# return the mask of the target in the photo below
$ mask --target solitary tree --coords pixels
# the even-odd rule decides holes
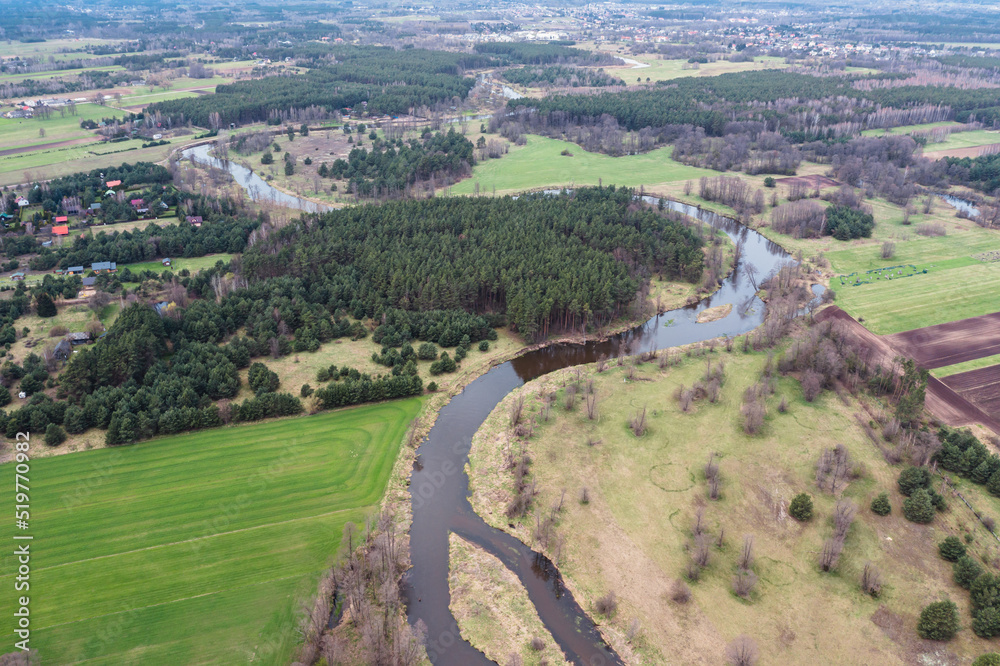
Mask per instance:
[[[793,498],[789,506],[789,514],[798,521],[803,522],[810,520],[813,513],[813,503],[811,497],[805,493],[801,493]]]
[[[56,316],[57,312],[56,306],[51,296],[45,291],[41,291],[36,298],[36,310],[39,317],[47,318]]]
[[[949,600],[931,603],[922,610],[917,627],[917,631],[922,638],[932,640],[947,641],[954,637],[959,627],[959,618],[956,605]]]

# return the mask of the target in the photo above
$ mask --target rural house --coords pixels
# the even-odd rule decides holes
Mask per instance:
[[[53,352],[54,357],[62,361],[67,361],[71,353],[71,343],[65,338],[58,343]]]
[[[202,216],[186,216],[186,220],[189,224],[193,226],[200,227],[203,221]]]
[[[92,263],[91,270],[96,273],[105,272],[113,272],[117,271],[117,267],[116,262],[95,262],[97,263]]]
[[[74,266],[66,269],[65,273],[67,276],[78,275],[82,275],[84,271],[83,266]]]
[[[58,226],[52,226],[52,234],[58,236],[66,236],[69,234],[69,230],[68,226],[64,225]],[[59,218],[56,219],[59,221]]]

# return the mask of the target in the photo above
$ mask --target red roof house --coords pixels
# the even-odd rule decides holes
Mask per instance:
[[[69,231],[68,226],[64,225],[60,226],[53,226],[52,231],[54,235],[64,236],[68,235]]]
[[[111,181],[107,181],[106,184],[108,188],[113,188],[121,185],[122,181],[120,180],[115,180]]]
[[[66,223],[68,220],[68,216],[57,216],[59,217],[55,217],[54,222],[59,223]]]

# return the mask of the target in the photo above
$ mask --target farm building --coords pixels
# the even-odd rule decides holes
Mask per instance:
[[[86,332],[76,332],[70,333],[65,338],[73,345],[85,344],[91,341],[91,337],[90,333]]]
[[[62,361],[67,361],[71,353],[71,343],[66,339],[62,339],[57,345],[53,351],[53,355],[58,359]]]
[[[116,262],[95,262],[97,263],[92,263],[91,270],[96,273],[105,272],[113,272],[117,271],[117,266]]]
[[[68,221],[68,216],[58,216],[54,218],[54,222],[57,224],[66,224]]]
[[[82,287],[90,287],[96,285],[96,277],[83,277],[82,280]]]
[[[163,258],[161,262],[163,266],[167,267],[171,266],[171,259],[167,258]]]
[[[16,272],[11,275],[11,279],[14,280],[19,281],[23,281],[25,278],[25,273],[23,272]]]

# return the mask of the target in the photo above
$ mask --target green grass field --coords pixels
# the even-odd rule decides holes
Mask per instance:
[[[119,270],[127,266],[134,274],[146,270],[162,273],[169,270],[176,274],[185,269],[189,270],[193,274],[205,269],[212,267],[219,261],[229,262],[233,255],[226,253],[219,253],[200,257],[188,258],[172,258],[172,265],[165,268],[160,260],[136,263],[119,266]]]
[[[932,375],[939,378],[1000,364],[1000,355],[993,355],[949,366],[934,369],[930,371]]]
[[[509,154],[500,158],[479,163],[474,169],[471,177],[448,189],[451,194],[473,194],[477,182],[481,193],[508,193],[548,187],[577,186],[602,184],[634,187],[674,181],[680,181],[715,175],[713,171],[685,166],[671,159],[672,147],[665,147],[644,154],[618,157],[586,152],[578,144],[531,135],[524,147],[512,147]],[[564,149],[572,153],[571,157],[560,154]]]
[[[950,134],[946,140],[940,143],[930,143],[924,148],[925,152],[933,152],[975,147],[992,144],[1000,143],[1000,132],[989,130],[975,130],[964,132],[957,132]]]
[[[1000,297],[996,288],[1000,281],[1000,264],[992,263],[957,267],[887,282],[835,289],[837,294],[836,303],[855,317],[860,317],[867,328],[878,334],[889,334],[995,312],[1000,308]]]
[[[173,436],[120,449],[106,449],[36,460],[31,465],[32,536],[31,585],[32,643],[45,663],[132,664],[288,664],[297,641],[296,618],[301,602],[311,594],[317,575],[337,558],[345,522],[360,523],[380,500],[406,428],[421,406],[418,398],[301,418]],[[13,507],[13,466],[7,464],[4,498]],[[12,619],[14,594],[0,601],[0,613]],[[0,578],[5,586],[13,590],[12,573]],[[6,619],[4,633],[12,636],[13,621]],[[44,447],[37,433],[31,446]]]
[[[874,129],[862,131],[862,136],[881,136],[885,134],[898,135],[925,132],[938,128],[945,127],[950,127],[957,128],[963,125],[955,121],[942,121],[936,122],[901,126],[885,129]]]

